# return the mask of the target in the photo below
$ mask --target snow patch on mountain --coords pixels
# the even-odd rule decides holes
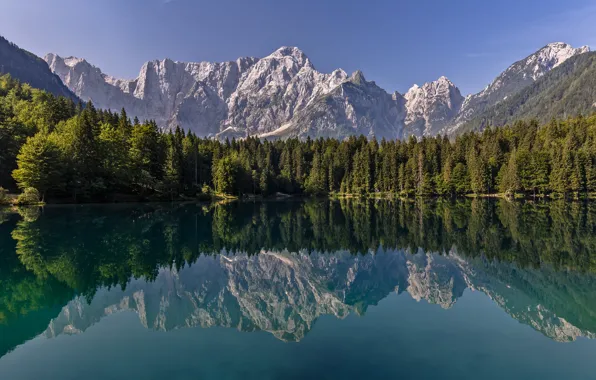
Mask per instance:
[[[426,83],[421,87],[415,84],[404,96],[405,100],[406,114],[405,122],[408,135],[421,136],[431,136],[435,134],[456,116],[464,100],[458,88],[446,77],[442,76],[436,81]]]

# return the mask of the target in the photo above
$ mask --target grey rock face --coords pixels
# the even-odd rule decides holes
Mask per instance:
[[[142,120],[153,119],[163,128],[173,128],[178,125],[188,130],[192,130],[202,135],[212,135],[219,132],[219,125],[227,117],[227,108],[225,100],[236,88],[243,73],[251,67],[257,60],[253,58],[241,58],[234,62],[216,63],[184,63],[167,60],[146,62],[141,69],[139,76],[133,80],[121,80],[106,75],[83,59],[71,57],[62,58],[54,54],[48,54],[45,58],[53,72],[61,78],[63,82],[84,100],[92,100],[97,107],[118,111],[123,107],[131,117],[135,116]]]
[[[263,135],[263,137],[328,137],[343,138],[353,135],[364,135],[370,137],[393,139],[401,138],[403,133],[405,110],[403,97],[397,93],[390,95],[380,88],[373,82],[367,82],[361,72],[357,71],[345,81],[327,93],[322,93],[311,101],[305,108],[298,110],[294,117],[278,129]]]
[[[416,136],[434,136],[443,128],[449,124],[457,115],[460,109],[464,99],[459,90],[450,80],[443,76],[436,81],[427,83],[420,87],[416,85],[411,88],[405,95],[407,114],[405,121],[407,131],[406,134]]]

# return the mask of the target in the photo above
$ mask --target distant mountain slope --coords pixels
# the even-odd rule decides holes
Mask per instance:
[[[454,134],[461,133],[458,129],[467,122],[477,117],[490,108],[508,99],[534,83],[570,58],[589,52],[589,46],[574,48],[568,44],[560,42],[555,42],[547,45],[530,55],[514,63],[499,75],[495,80],[479,93],[467,96],[461,107],[458,114],[441,133],[446,134]]]
[[[78,99],[74,93],[63,84],[61,80],[57,75],[53,74],[48,65],[44,60],[8,41],[4,38],[0,36],[0,74],[9,74],[14,78],[22,82],[30,84],[33,87],[47,91],[57,96],[62,96],[74,99]]]
[[[562,118],[595,112],[596,108],[596,51],[572,57],[556,68],[548,73],[531,85],[525,88],[516,94],[488,109],[476,117],[465,123],[460,129],[460,133],[473,130],[480,130],[489,125],[502,126],[517,119],[535,118],[542,122],[546,122],[553,118]]]

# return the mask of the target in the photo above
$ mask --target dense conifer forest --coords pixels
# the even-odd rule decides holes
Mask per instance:
[[[124,109],[117,113],[97,109],[90,103],[82,105],[65,98],[57,98],[6,76],[0,77],[0,186],[13,191],[21,189],[26,195],[43,199],[82,202],[147,199],[176,199],[217,194],[270,196],[277,193],[318,195],[337,194],[366,195],[376,193],[405,196],[484,194],[569,195],[580,196],[596,191],[596,116],[553,120],[542,126],[536,120],[518,121],[508,126],[486,129],[481,133],[468,133],[451,140],[446,137],[412,138],[406,141],[379,141],[361,136],[340,141],[334,139],[267,141],[252,137],[243,140],[221,141],[199,137],[181,130],[162,132],[153,121],[130,120]],[[0,191],[1,202],[5,192]]]

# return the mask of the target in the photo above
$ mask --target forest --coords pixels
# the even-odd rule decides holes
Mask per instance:
[[[240,140],[224,141],[199,137],[181,130],[163,131],[152,121],[131,120],[123,109],[119,112],[96,109],[91,102],[83,105],[62,97],[58,98],[19,82],[6,75],[0,78],[0,186],[14,192],[21,189],[26,196],[51,201],[84,202],[104,202],[124,200],[170,200],[218,195],[249,196],[268,196],[280,193],[295,195],[357,195],[380,194],[399,196],[442,196],[499,194],[537,196],[547,195],[580,197],[596,192],[596,115],[554,120],[542,125],[535,120],[517,121],[511,125],[463,134],[453,139],[442,137],[411,138],[406,141],[379,141],[361,136],[340,141],[335,139],[295,139],[268,141],[253,137]],[[7,200],[3,189],[0,193],[0,202]]]

